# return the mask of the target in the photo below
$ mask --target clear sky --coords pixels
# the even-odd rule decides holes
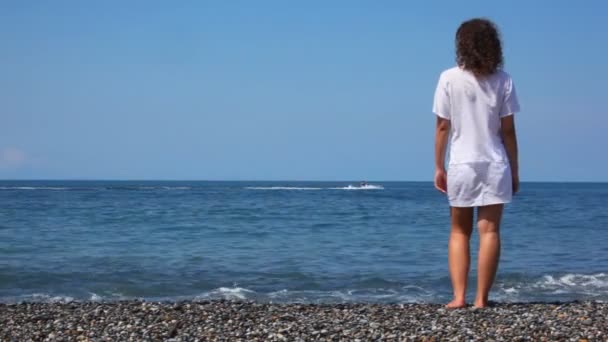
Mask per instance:
[[[434,117],[430,107],[439,72],[454,65],[454,31],[463,20],[481,15],[498,23],[504,40],[505,68],[515,80],[523,111],[516,116],[520,145],[521,178],[528,181],[608,181],[608,156],[605,135],[608,129],[608,26],[606,1],[258,1],[0,1],[0,179],[169,179],[236,180],[432,180],[433,172]]]

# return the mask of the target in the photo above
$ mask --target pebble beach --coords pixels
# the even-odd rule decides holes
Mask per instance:
[[[131,301],[111,302],[28,303],[0,304],[0,341],[244,341],[486,341],[608,341],[608,303],[593,302],[549,303],[498,303],[489,308],[481,309],[468,308],[449,310],[438,304],[276,304],[222,300],[213,301],[157,302]]]

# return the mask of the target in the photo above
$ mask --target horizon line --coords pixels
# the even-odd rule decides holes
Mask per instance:
[[[351,179],[339,180],[325,180],[271,179],[144,179],[128,179],[110,178],[106,179],[102,178],[97,179],[93,178],[33,178],[27,179],[0,179],[0,182],[10,182],[43,181],[84,181],[100,181],[133,182],[360,182],[364,181],[369,183],[372,182],[398,182],[421,183],[432,183],[434,180],[355,180]],[[595,184],[608,183],[608,180],[538,180],[525,180],[520,183],[584,183]]]

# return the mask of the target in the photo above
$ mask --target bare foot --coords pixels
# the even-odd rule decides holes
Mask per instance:
[[[451,309],[455,309],[462,308],[466,307],[466,303],[465,300],[453,299],[455,300],[453,300],[447,304],[446,303],[446,308]]]
[[[487,301],[475,300],[474,304],[474,308],[479,309],[485,308],[489,305]]]

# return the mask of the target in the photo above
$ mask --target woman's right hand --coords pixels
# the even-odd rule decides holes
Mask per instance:
[[[447,174],[445,170],[446,169],[438,169],[435,171],[434,182],[435,188],[443,193],[447,193]]]
[[[512,193],[515,194],[519,191],[520,183],[519,179],[519,175],[517,174],[513,174],[512,179]]]

